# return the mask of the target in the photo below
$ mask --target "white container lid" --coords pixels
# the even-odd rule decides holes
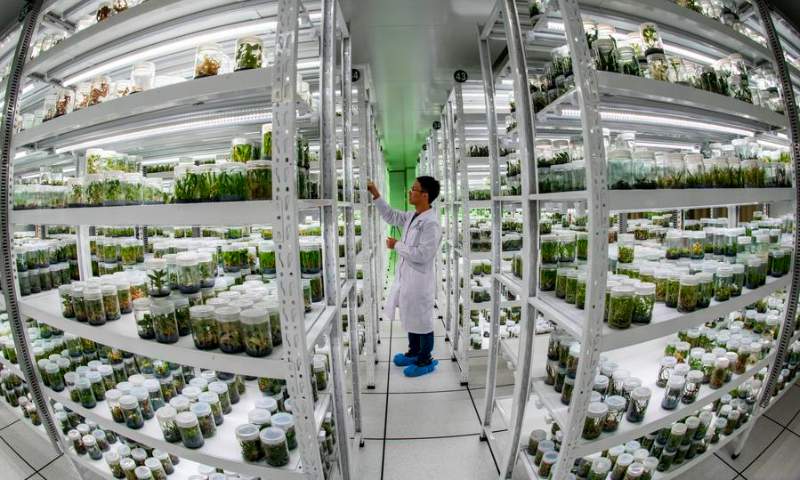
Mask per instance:
[[[258,440],[260,436],[260,432],[259,428],[255,425],[249,424],[244,424],[236,427],[235,433],[238,440],[243,441],[251,441]]]
[[[278,445],[282,444],[286,442],[286,436],[284,431],[279,428],[269,427],[262,430],[259,435],[261,442],[266,445]]]

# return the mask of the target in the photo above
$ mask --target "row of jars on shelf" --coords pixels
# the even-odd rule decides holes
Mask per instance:
[[[73,260],[77,260],[77,245],[74,237],[66,235],[58,235],[46,240],[39,240],[27,238],[15,240],[14,245],[14,249],[16,267],[18,272],[22,272],[31,269],[48,267]]]
[[[223,422],[223,415],[231,412],[231,405],[238,403],[241,395],[245,394],[245,385],[242,377],[222,372],[204,371],[197,374],[193,368],[155,360],[96,344],[89,340],[42,326],[28,328],[33,348],[34,357],[45,385],[55,391],[67,390],[71,400],[87,408],[94,408],[100,401],[105,401],[114,420],[134,429],[141,428],[145,419],[157,417],[165,438],[169,442],[182,442],[189,448],[199,448],[203,439],[214,435],[215,427]],[[257,427],[256,434],[268,427],[285,427],[285,437],[290,438],[293,431],[293,420],[285,412],[291,412],[291,403],[282,380],[263,378],[257,384],[264,397],[255,400],[255,408],[248,413],[248,420]],[[314,401],[318,398],[317,391],[327,389],[329,365],[329,349],[325,347],[314,356],[311,376]],[[69,434],[70,430],[78,429],[73,412],[56,410],[56,419],[70,440],[83,439],[89,432],[80,432],[80,436]],[[326,452],[333,453],[330,447],[332,427],[330,418],[326,418],[323,428],[327,438]],[[185,432],[181,432],[179,415],[187,410],[195,414],[195,419],[184,423]],[[248,438],[251,429],[241,427],[236,430],[238,440],[240,431]],[[249,457],[245,448],[242,452],[246,461],[257,461],[262,459]],[[190,434],[194,427],[200,428],[200,438]],[[189,433],[189,443],[181,433]],[[7,322],[0,329],[8,330]],[[200,407],[195,407],[199,403],[206,403]]]
[[[27,129],[61,116],[111,100],[156,88],[186,81],[185,76],[178,74],[156,75],[156,65],[152,62],[140,62],[132,65],[129,77],[112,79],[110,75],[99,75],[91,81],[80,82],[74,87],[59,87],[55,92],[45,96],[41,110],[21,115],[21,129]],[[209,43],[200,45],[196,48],[194,62],[194,79],[220,75],[238,71],[261,68],[272,61],[267,59],[262,39],[256,36],[238,38],[235,43],[233,62],[219,43]],[[311,103],[310,85],[302,79],[302,75],[297,73],[297,90],[299,97],[308,103]]]
[[[750,371],[768,356],[774,342],[773,336],[768,334],[757,334],[743,329],[743,323],[739,320],[719,323],[713,328],[705,327],[679,332],[678,338],[667,342],[664,355],[654,372],[655,382],[647,382],[649,387],[643,385],[642,380],[632,376],[629,370],[622,368],[615,362],[601,359],[600,367],[594,381],[591,403],[595,404],[596,412],[589,408],[589,417],[597,423],[588,423],[582,436],[588,440],[596,439],[604,432],[613,432],[617,430],[623,417],[630,423],[641,423],[645,417],[654,390],[664,389],[659,406],[664,410],[675,410],[680,404],[688,405],[694,403],[702,393],[700,389],[706,386],[712,390],[721,388],[736,375],[743,375]],[[580,345],[568,336],[558,334],[549,343],[545,383],[561,393],[561,400],[565,405],[570,403],[580,356]],[[680,337],[689,341],[679,341]]]

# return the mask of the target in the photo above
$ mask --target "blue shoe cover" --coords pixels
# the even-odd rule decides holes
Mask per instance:
[[[417,360],[416,356],[409,357],[402,353],[398,353],[393,357],[393,362],[396,366],[403,367],[415,364]]]
[[[431,364],[424,366],[418,366],[414,364],[407,366],[403,371],[405,376],[410,377],[417,377],[428,374],[433,372],[438,364],[438,360],[433,360]]]

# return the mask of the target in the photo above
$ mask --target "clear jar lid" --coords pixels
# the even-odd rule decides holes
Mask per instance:
[[[264,429],[259,433],[259,437],[262,443],[266,445],[280,445],[286,443],[286,434],[281,428],[269,427]]]
[[[630,394],[632,400],[645,400],[651,398],[651,390],[647,387],[636,387]]]
[[[592,418],[602,418],[606,416],[610,407],[604,403],[595,402],[588,405],[587,412],[587,417]]]
[[[209,404],[202,402],[198,402],[191,404],[190,409],[193,414],[198,417],[202,417],[206,416],[211,415],[211,408]]]
[[[215,310],[213,306],[209,305],[196,305],[191,307],[190,308],[190,317],[193,319],[214,319]]]
[[[285,430],[290,428],[294,426],[295,422],[293,415],[286,413],[277,413],[271,416],[272,425],[280,428]]]
[[[177,414],[175,420],[178,427],[183,428],[190,428],[198,425],[198,421],[197,417],[194,413],[190,412],[182,412]]]
[[[137,398],[132,395],[122,395],[119,400],[120,407],[124,409],[131,409],[138,408],[139,404]]]
[[[600,388],[604,389],[608,386],[609,382],[609,378],[605,375],[601,374],[599,374],[595,376],[594,381],[594,387],[596,388]]]
[[[277,402],[274,398],[270,397],[261,397],[256,400],[255,405],[256,408],[266,410],[272,414],[276,412],[278,407]]]
[[[150,258],[145,261],[145,268],[148,270],[162,270],[166,269],[167,264],[167,260],[164,258]]]
[[[83,291],[83,296],[85,300],[98,300],[102,299],[102,291],[98,288],[88,287]]]
[[[693,286],[697,285],[699,284],[699,280],[693,275],[682,275],[680,278],[680,285]]]
[[[249,424],[244,424],[237,427],[235,431],[236,436],[239,441],[253,441],[259,439],[260,432],[259,428],[255,425]]]
[[[241,310],[237,307],[231,306],[224,306],[216,309],[215,312],[216,320],[221,323],[238,322],[240,319],[239,315]]]
[[[216,381],[209,383],[208,387],[209,391],[211,391],[219,395],[228,393],[228,389],[227,385],[223,382],[219,381]]]
[[[231,142],[232,146],[241,145],[251,145],[251,141],[250,143],[246,138],[240,137],[234,137]],[[219,49],[219,47],[215,45],[214,48]]]
[[[175,307],[173,303],[169,301],[152,301],[150,305],[150,310],[153,315],[166,315],[171,314],[175,312]]]
[[[726,357],[717,357],[714,364],[715,368],[726,369],[729,367],[730,362],[728,358]]]
[[[607,474],[610,470],[612,466],[612,462],[608,458],[604,457],[597,457],[592,460],[592,466],[591,468],[592,472],[599,474]]]
[[[269,411],[262,409],[256,408],[248,412],[248,421],[252,424],[257,426],[270,424],[270,419],[271,415]]]
[[[605,398],[605,403],[609,410],[616,410],[618,411],[624,409],[628,403],[624,397],[617,395],[612,395]]]
[[[656,286],[654,283],[646,282],[641,282],[635,287],[637,295],[651,295],[655,294],[655,290]]]
[[[667,387],[674,389],[682,389],[686,382],[686,378],[680,375],[670,375],[669,380],[667,380]]]
[[[177,410],[173,407],[169,405],[164,405],[166,406],[161,407],[155,412],[156,416],[159,421],[167,421],[174,420],[177,415]]]
[[[632,297],[635,291],[633,287],[625,285],[620,285],[612,288],[610,295],[615,298],[620,297]]]
[[[677,423],[673,424],[670,431],[672,435],[678,436],[682,436],[686,433],[687,429],[687,426],[683,423]]]

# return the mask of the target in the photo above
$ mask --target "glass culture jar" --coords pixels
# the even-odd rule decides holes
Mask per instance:
[[[175,316],[175,307],[170,301],[155,301],[150,303],[150,315],[151,315],[155,339],[160,343],[176,343],[179,339],[179,333],[177,323]]]
[[[655,301],[655,296],[656,284],[644,282],[635,287],[634,302],[634,308],[632,316],[632,322],[640,324],[650,324],[652,317],[653,309]]]
[[[257,426],[250,424],[244,424],[236,427],[235,434],[240,446],[242,457],[245,461],[252,462],[257,462],[264,458],[264,451],[260,439],[260,431]],[[288,458],[288,450],[287,455]]]
[[[106,321],[111,321],[119,319],[121,317],[121,313],[119,303],[116,286],[112,285],[102,285],[101,290]]]
[[[605,398],[605,403],[608,408],[608,412],[603,423],[603,432],[612,432],[617,430],[620,422],[625,415],[626,411],[627,402],[624,397],[617,395],[612,395]]]
[[[294,418],[291,414],[285,413],[278,413],[273,415],[271,419],[273,426],[282,430],[286,433],[287,445],[289,450],[294,450],[297,446],[294,423],[295,423]]]
[[[588,275],[586,272],[579,272],[577,276],[577,283],[575,299],[575,303],[577,308],[581,309],[585,309],[586,286]]]
[[[273,427],[269,427],[262,430],[258,434],[267,464],[274,467],[281,467],[287,465],[289,461],[289,441],[287,432],[280,428]],[[287,414],[278,414],[282,416]]]
[[[538,472],[539,478],[550,478],[551,473],[554,466],[558,459],[558,452],[554,451],[549,451],[543,454],[541,462],[538,468]]]
[[[151,303],[149,298],[140,298],[133,301],[134,316],[137,326],[137,332],[140,338],[145,339],[155,339],[155,334],[151,309]]]
[[[703,382],[703,372],[698,370],[692,370],[687,373],[683,390],[681,396],[681,402],[685,404],[690,404],[695,401],[699,393],[700,388]]]
[[[608,154],[608,159],[607,163],[608,169],[608,189],[621,190],[631,189],[635,183],[634,164],[632,158],[631,151],[627,149],[618,149],[611,150]]]
[[[234,162],[246,163],[253,159],[254,149],[253,143],[242,137],[236,137],[232,139],[231,156],[231,160]]]
[[[559,250],[559,261],[563,263],[570,263],[575,261],[576,253],[576,234],[573,232],[566,232],[558,234]]]
[[[696,310],[698,301],[700,296],[699,285],[698,279],[692,275],[682,275],[680,278],[678,298],[678,303],[677,307],[679,312],[691,312]]]
[[[618,237],[618,263],[632,263],[634,259],[634,238],[633,234],[620,234]]]
[[[210,406],[203,402],[195,402],[190,407],[190,411],[196,416],[202,436],[205,438],[212,438],[216,433],[216,424],[214,420]]]
[[[235,71],[251,69],[257,69],[262,67],[263,57],[263,43],[260,38],[251,36],[237,39],[236,43],[235,66]]]
[[[219,340],[219,348],[226,353],[240,353],[245,349],[242,340],[242,327],[239,315],[241,310],[237,307],[224,306],[216,309],[215,314],[217,325]]]
[[[557,267],[554,265],[541,265],[539,272],[540,276],[539,281],[539,286],[540,290],[545,291],[553,291],[556,289],[557,273]]]
[[[646,413],[649,403],[651,395],[651,390],[646,387],[637,387],[631,392],[627,407],[626,418],[629,422],[637,423],[642,421]]]
[[[91,325],[97,326],[106,324],[106,316],[103,305],[102,291],[98,288],[87,287],[83,292],[83,303],[86,315],[87,322]]]
[[[201,286],[201,278],[199,261],[197,256],[192,253],[187,252],[183,252],[176,255],[177,279],[177,285],[180,292],[184,294],[190,294],[198,292]]]
[[[139,402],[135,396],[131,395],[123,395],[119,400],[120,407],[125,420],[125,423],[128,428],[135,429],[139,429],[143,427],[144,423],[144,419]]]
[[[260,308],[254,308],[245,310],[240,313],[241,327],[245,352],[249,355],[255,357],[263,357],[268,355],[272,352],[273,346],[268,314],[266,309]]]
[[[699,283],[699,290],[700,294],[697,305],[698,308],[707,308],[710,304],[711,299],[714,295],[714,275],[709,272],[700,272],[695,275]]]
[[[666,307],[675,308],[678,306],[678,302],[680,286],[681,272],[668,272],[666,282],[665,299],[664,299]]]
[[[306,275],[320,273],[322,266],[322,253],[321,242],[318,237],[315,239],[302,241],[300,245],[300,253],[301,273]]]
[[[582,434],[582,438],[588,440],[592,440],[599,437],[603,430],[605,420],[608,414],[609,408],[606,404],[598,402],[594,402],[589,404],[586,417],[584,423]]]
[[[176,421],[183,445],[187,448],[194,449],[201,448],[204,444],[204,438],[200,429],[198,420],[195,414],[191,412],[181,412],[176,415]]]
[[[709,386],[714,389],[721,388],[725,382],[728,373],[729,363],[729,359],[723,356],[715,359],[714,366],[709,379]]]
[[[558,235],[554,234],[541,235],[540,242],[540,248],[541,260],[543,264],[556,264],[559,260],[559,242]]]
[[[142,62],[135,64],[132,68],[131,77],[132,85],[132,91],[139,92],[152,89],[155,83],[155,64],[151,62]]]
[[[177,411],[172,406],[166,405],[157,410],[155,413],[156,418],[161,429],[164,439],[168,442],[175,443],[181,440],[181,438],[176,421]]]
[[[253,160],[247,163],[246,168],[247,200],[272,200],[272,163],[268,160]]]
[[[199,78],[218,75],[224,72],[222,70],[226,59],[221,47],[217,44],[213,44],[198,45],[195,56],[194,73],[194,78]]]
[[[145,263],[148,281],[148,294],[152,297],[163,297],[168,296],[171,292],[170,281],[168,272],[166,259],[160,258],[147,259]]]
[[[720,267],[717,272],[716,276],[716,280],[714,288],[715,296],[715,300],[719,302],[730,300],[733,281],[733,269],[729,267]]]
[[[630,327],[632,321],[634,308],[634,288],[624,285],[620,285],[611,290],[609,301],[608,323],[611,328],[624,329]]]
[[[680,402],[686,380],[685,378],[679,375],[672,375],[667,382],[667,387],[664,393],[664,397],[661,401],[661,407],[665,410],[674,410]]]
[[[217,348],[219,345],[219,329],[215,317],[215,311],[213,307],[208,305],[196,305],[189,308],[192,330],[192,335],[195,347],[201,350],[208,350]]]
[[[569,304],[575,304],[576,300],[578,271],[574,269],[567,270],[566,277],[565,302]]]

